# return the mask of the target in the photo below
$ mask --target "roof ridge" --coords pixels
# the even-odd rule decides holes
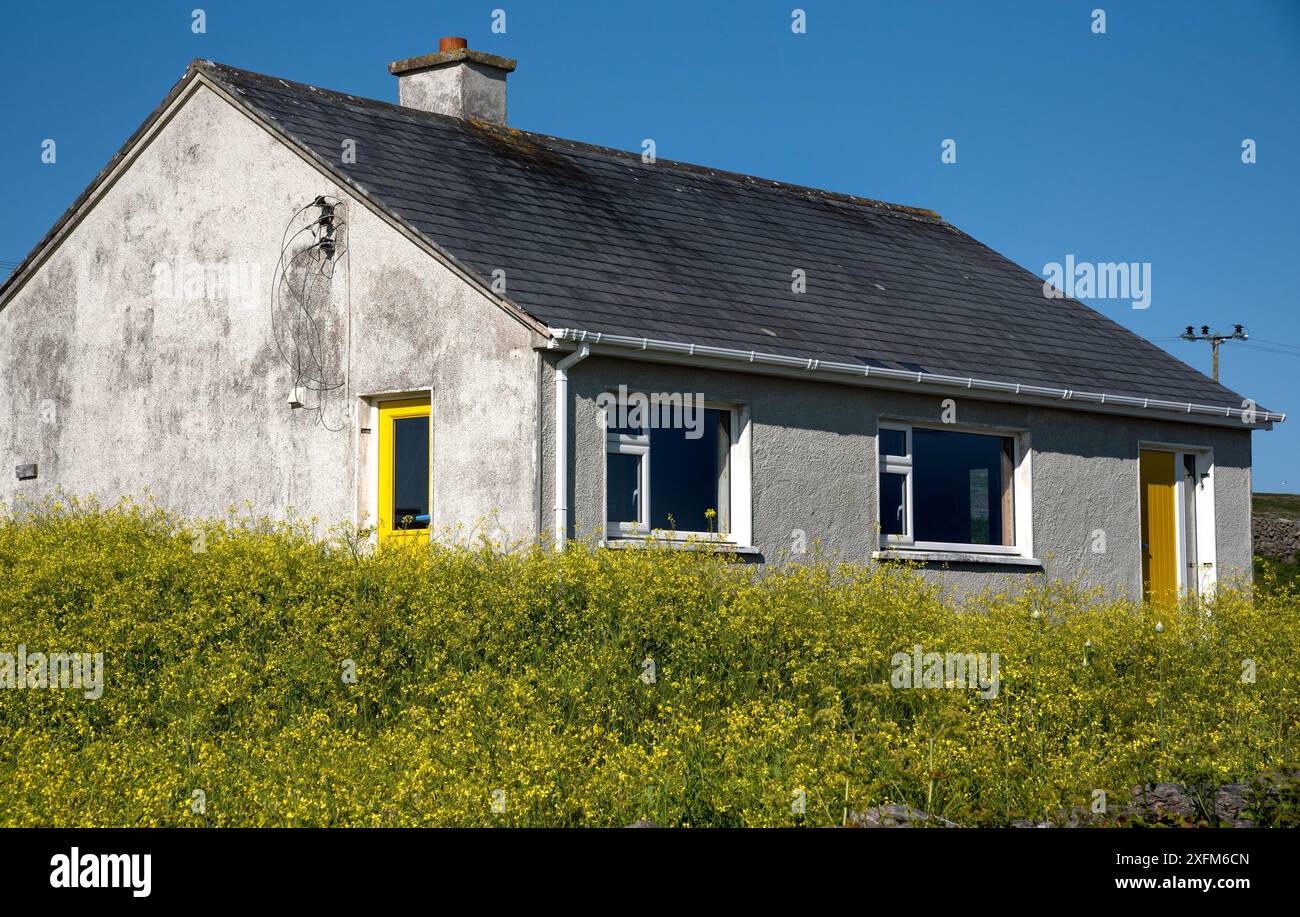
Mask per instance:
[[[425,118],[462,125],[469,125],[478,130],[503,136],[523,136],[547,143],[558,144],[637,162],[642,162],[641,155],[633,152],[553,135],[493,124],[475,119],[466,119],[410,108],[399,104],[320,87],[315,85],[249,70],[207,59],[196,58],[192,64],[217,79],[221,79],[221,71],[229,71],[243,76],[267,80],[360,104],[380,107],[416,119]],[[873,207],[903,216],[948,224],[939,213],[931,209],[870,198],[677,160],[656,158],[655,164],[667,166],[688,173],[730,181],[753,188],[762,188],[800,194],[813,194],[841,202]]]

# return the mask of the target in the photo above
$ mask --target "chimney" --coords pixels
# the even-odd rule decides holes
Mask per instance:
[[[445,37],[440,39],[438,53],[394,62],[389,65],[389,71],[398,78],[399,104],[423,111],[469,119],[476,119],[499,125],[506,124],[506,77],[518,64],[514,60],[469,49],[465,38]]]

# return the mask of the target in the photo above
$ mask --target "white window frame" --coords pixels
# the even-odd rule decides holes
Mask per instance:
[[[912,429],[910,425],[889,423],[880,423],[878,427],[878,433],[876,439],[878,468],[877,477],[877,513],[879,514],[879,493],[881,481],[885,474],[903,475],[904,507],[903,533],[899,534],[885,534],[882,530],[880,541],[882,547],[899,547],[910,548],[915,546],[910,534],[914,531],[912,517]],[[888,455],[881,451],[879,431],[885,430],[903,433],[905,455],[900,456]]]
[[[608,432],[606,437],[605,462],[605,472],[606,480],[604,493],[605,513],[605,525],[609,526],[608,511],[609,486],[608,475],[608,455],[613,454],[627,454],[639,456],[639,517],[637,522],[621,522],[617,523],[619,537],[633,537],[644,536],[649,529],[650,488],[649,457],[650,450],[648,434],[634,435]]]
[[[702,409],[725,411],[730,414],[730,441],[728,467],[730,474],[730,503],[731,523],[729,533],[650,529],[651,496],[650,473],[652,457],[649,432],[636,435],[606,430],[603,464],[602,510],[607,539],[656,539],[684,542],[690,539],[715,541],[740,547],[750,547],[752,538],[751,471],[751,435],[749,409],[743,404],[703,400]],[[607,455],[612,454],[633,454],[641,456],[640,468],[641,486],[640,519],[637,523],[619,522],[616,531],[610,527],[608,507],[609,488]]]
[[[877,489],[876,512],[879,525],[879,489],[884,474],[898,474],[904,476],[905,521],[903,534],[880,534],[880,546],[884,549],[925,552],[942,552],[1032,557],[1032,530],[1030,453],[1027,431],[968,425],[921,423],[906,421],[880,420],[877,431],[889,430],[904,433],[906,455],[886,455],[881,452],[879,433],[875,438],[877,458]],[[914,539],[913,428],[949,432],[969,433],[1012,440],[1012,519],[1013,545],[1001,545],[919,541]]]

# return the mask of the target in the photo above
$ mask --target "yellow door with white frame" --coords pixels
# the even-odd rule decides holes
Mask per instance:
[[[378,536],[381,545],[428,543],[431,518],[430,453],[430,401],[426,398],[381,402],[378,407]]]
[[[1140,450],[1142,572],[1144,597],[1151,600],[1166,600],[1178,595],[1178,537],[1176,507],[1176,465],[1174,452]]]

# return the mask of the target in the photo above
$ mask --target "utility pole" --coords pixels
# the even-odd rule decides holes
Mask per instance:
[[[1242,324],[1235,324],[1233,333],[1229,335],[1224,335],[1213,331],[1206,325],[1201,326],[1200,335],[1196,334],[1193,326],[1188,325],[1180,337],[1184,340],[1191,341],[1208,341],[1212,348],[1212,377],[1215,382],[1219,382],[1219,348],[1223,342],[1231,340],[1248,340],[1248,335],[1244,332]]]

